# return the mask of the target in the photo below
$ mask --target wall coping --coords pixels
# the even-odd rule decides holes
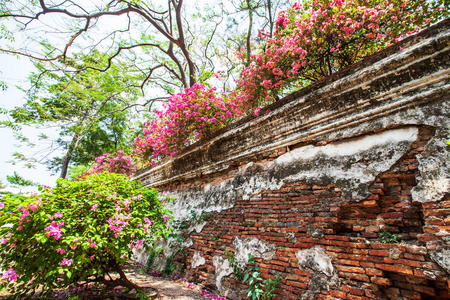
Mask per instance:
[[[423,68],[420,64],[427,64],[450,52],[450,19],[446,19],[416,35],[412,36],[361,61],[288,96],[262,109],[259,116],[251,115],[214,133],[211,138],[202,140],[188,147],[173,157],[169,157],[158,163],[155,167],[139,170],[133,178],[140,180],[147,186],[155,187],[179,180],[185,180],[221,171],[247,159],[284,147],[302,142],[306,143],[341,135],[339,131],[358,124],[432,101],[441,98],[450,91],[450,68],[444,64],[437,64],[435,68]],[[438,87],[427,91],[428,85],[438,85]]]

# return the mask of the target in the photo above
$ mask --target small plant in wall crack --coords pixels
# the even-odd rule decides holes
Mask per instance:
[[[248,257],[248,262],[244,271],[240,265],[233,252],[229,250],[224,250],[225,254],[231,265],[233,269],[233,275],[235,279],[243,282],[248,284],[249,286],[247,290],[247,297],[249,297],[253,300],[269,300],[273,298],[275,289],[280,282],[281,276],[277,274],[272,280],[270,277],[264,280],[260,277],[261,271],[260,273],[259,268],[256,264],[253,256],[250,253]]]
[[[393,234],[389,232],[379,232],[378,235],[379,236],[382,243],[387,244],[396,244],[400,242],[401,235],[399,234]]]
[[[242,280],[244,276],[244,272],[239,265],[239,264],[233,252],[229,250],[224,250],[225,254],[231,265],[233,269],[233,275],[236,280]]]
[[[243,283],[248,283],[249,285],[247,292],[247,297],[249,297],[253,300],[269,300],[273,298],[275,289],[277,285],[281,283],[280,281],[281,277],[279,274],[275,275],[273,280],[269,276],[267,279],[263,280],[260,276],[259,268],[251,254],[249,254],[249,259],[248,266],[249,266],[245,272]]]

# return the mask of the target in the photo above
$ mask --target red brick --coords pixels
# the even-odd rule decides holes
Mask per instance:
[[[388,286],[392,285],[392,284],[391,280],[387,278],[380,277],[374,276],[376,277],[371,277],[370,280],[373,284],[374,283],[378,285],[384,286]]]
[[[416,292],[412,291],[405,290],[401,290],[403,291],[401,292],[403,296],[407,299],[422,299],[420,294]]]
[[[336,268],[340,271],[344,272],[357,273],[365,274],[365,270],[363,268],[357,267],[352,267],[346,266],[336,265]]]
[[[408,252],[414,254],[420,254],[427,255],[428,253],[426,247],[420,246],[411,245],[406,247],[407,251]]]
[[[347,295],[347,299],[350,300],[365,300],[368,298],[364,297],[363,297],[352,295],[348,294],[350,295]]]
[[[292,281],[288,281],[290,280],[286,281],[286,285],[292,286],[302,289],[306,290],[308,286],[308,284]]]
[[[364,295],[364,291],[365,290],[361,289],[346,285],[343,285],[342,287],[342,291],[349,293],[349,294],[362,296]]]
[[[355,273],[343,272],[338,272],[339,277],[342,278],[347,278],[359,281],[368,282],[370,282],[370,280],[368,276],[364,274]]]
[[[426,219],[426,224],[429,225],[445,225],[444,220],[443,220],[439,218],[430,218]]]
[[[375,267],[386,271],[398,273],[408,275],[413,275],[413,271],[412,269],[398,266],[385,264],[375,264]]]
[[[404,253],[404,258],[407,259],[418,261],[424,261],[425,259],[423,255],[417,255],[409,253]]]
[[[330,293],[331,296],[336,297],[340,299],[347,299],[347,293],[343,292],[344,291],[339,291],[331,290]]]
[[[371,255],[380,256],[389,256],[389,251],[385,250],[369,250],[369,254]]]
[[[371,268],[367,268],[366,270],[366,274],[370,276],[374,276],[374,275],[378,276],[382,276],[384,275],[383,271],[376,269]]]

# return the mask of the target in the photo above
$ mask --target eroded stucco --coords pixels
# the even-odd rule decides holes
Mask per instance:
[[[219,212],[233,207],[236,198],[241,197],[245,200],[249,200],[253,196],[265,190],[277,190],[287,183],[303,180],[313,184],[321,185],[334,184],[343,191],[344,195],[350,199],[358,201],[366,197],[369,193],[369,188],[377,175],[388,170],[408,151],[409,147],[418,137],[418,128],[411,126],[384,131],[361,137],[339,141],[321,146],[310,145],[298,148],[288,152],[271,161],[260,163],[250,163],[242,167],[235,177],[217,184],[211,184],[182,190],[172,193],[175,198],[174,202],[169,205],[173,209],[175,218],[179,219],[188,218],[190,210],[195,210],[197,215],[207,212]]]
[[[233,242],[233,245],[235,249],[235,258],[241,268],[244,269],[248,263],[250,254],[256,258],[261,258],[265,260],[271,260],[275,256],[276,250],[275,245],[265,242],[257,238],[246,238],[241,240],[240,238],[236,236]]]
[[[306,292],[302,294],[301,299],[314,299],[315,295],[322,290],[328,290],[332,287],[339,285],[339,279],[337,271],[332,262],[332,259],[319,245],[312,248],[298,251],[296,255],[298,266],[301,270],[311,273],[311,279],[308,285]]]

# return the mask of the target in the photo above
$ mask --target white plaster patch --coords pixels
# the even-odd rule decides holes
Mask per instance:
[[[276,248],[273,244],[270,244],[256,238],[246,238],[242,240],[236,236],[233,243],[235,250],[235,257],[242,270],[247,265],[249,260],[248,258],[250,253],[253,257],[260,258],[267,260],[271,260],[275,256]]]
[[[193,242],[191,238],[187,238],[181,245],[182,247],[187,248],[191,247],[193,244]]]
[[[410,127],[408,128],[404,128],[391,130],[350,140],[337,143],[333,143],[318,147],[310,145],[293,150],[279,157],[275,161],[276,164],[288,164],[292,162],[292,160],[308,160],[315,159],[317,156],[322,155],[330,157],[351,156],[355,155],[363,151],[367,151],[374,147],[379,148],[391,143],[397,143],[403,141],[414,142],[418,136],[418,129],[415,127]]]
[[[215,268],[216,282],[216,286],[220,293],[223,294],[227,289],[222,285],[222,281],[223,277],[230,275],[233,271],[228,260],[220,256],[214,256],[212,261]]]
[[[201,256],[202,255],[198,252],[195,252],[192,258],[192,261],[191,266],[193,269],[197,268],[197,267],[205,264],[205,258]]]
[[[418,138],[418,127],[408,127],[385,131],[375,134],[320,146],[309,145],[295,149],[280,156],[274,160],[273,165],[270,169],[278,169],[280,174],[269,178],[262,176],[253,176],[249,179],[248,184],[242,185],[243,195],[243,200],[249,200],[251,196],[263,190],[278,190],[286,183],[304,180],[315,183],[326,184],[332,183],[338,185],[346,195],[357,201],[367,196],[367,189],[363,188],[372,182],[378,174],[386,171],[407,152],[409,145]],[[283,176],[282,171],[285,167],[292,168],[297,166],[299,170]]]
[[[199,223],[192,226],[188,229],[188,233],[190,233],[195,230],[198,234],[199,233],[203,230],[204,226],[207,224],[206,220],[205,222]]]
[[[320,272],[324,274],[328,277],[332,277],[335,272],[336,272],[334,267],[332,263],[331,257],[327,254],[325,252],[322,247],[316,246],[309,249],[299,251],[295,254],[298,262],[299,268],[304,269],[306,268],[315,271]]]

